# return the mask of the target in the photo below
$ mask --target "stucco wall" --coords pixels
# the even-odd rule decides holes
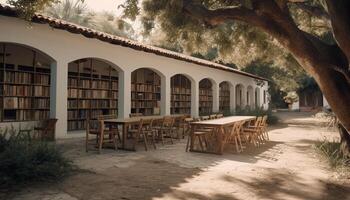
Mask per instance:
[[[107,62],[119,71],[119,103],[118,107],[119,113],[119,117],[128,117],[131,107],[131,95],[130,91],[131,87],[131,72],[139,68],[149,68],[155,71],[162,77],[161,114],[166,115],[170,114],[170,79],[173,75],[180,74],[186,75],[192,82],[192,91],[191,114],[198,117],[198,82],[204,78],[208,78],[213,82],[214,96],[213,111],[219,111],[219,97],[218,93],[219,85],[222,81],[227,81],[233,86],[240,84],[244,85],[243,92],[244,97],[248,86],[252,87],[254,92],[257,85],[253,78],[225,71],[220,70],[161,56],[107,43],[94,39],[90,39],[78,34],[73,34],[63,30],[52,29],[48,25],[34,24],[30,24],[22,20],[15,18],[0,16],[1,29],[0,36],[0,42],[11,42],[26,45],[41,51],[51,57],[54,61],[51,66],[51,117],[59,118],[56,129],[56,138],[72,137],[67,132],[67,87],[68,63],[75,60],[83,58],[96,58],[101,59]],[[268,89],[267,81],[260,89],[259,96],[259,101],[264,108],[267,109],[268,101],[263,105],[263,91]],[[231,98],[231,108],[234,109],[235,105],[235,98]],[[231,96],[234,97],[235,91],[235,87],[231,87]]]

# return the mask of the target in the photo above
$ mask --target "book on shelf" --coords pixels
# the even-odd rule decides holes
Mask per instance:
[[[16,97],[4,97],[3,102],[3,108],[6,109],[17,109],[18,107],[18,98]]]

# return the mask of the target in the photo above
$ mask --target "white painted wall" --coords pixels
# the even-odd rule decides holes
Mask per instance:
[[[218,85],[223,81],[227,81],[233,86],[240,84],[244,86],[242,95],[245,103],[246,90],[249,84],[254,88],[258,87],[253,78],[234,73],[207,67],[174,59],[140,51],[125,47],[114,45],[94,39],[90,39],[78,34],[73,34],[63,30],[53,29],[47,25],[39,24],[29,24],[22,20],[10,17],[0,16],[1,31],[0,34],[0,42],[9,42],[27,45],[43,52],[52,57],[55,61],[52,66],[51,99],[51,117],[59,118],[56,129],[56,138],[72,137],[72,135],[67,133],[67,89],[68,63],[83,58],[97,58],[107,61],[113,65],[119,73],[119,103],[118,107],[119,117],[128,117],[130,112],[131,90],[131,72],[139,68],[149,68],[157,72],[162,78],[162,93],[161,114],[166,115],[170,113],[170,77],[177,74],[183,74],[190,78],[192,82],[192,95],[191,111],[193,116],[198,116],[198,84],[201,79],[210,77],[215,83],[213,94],[215,98],[213,104],[213,111],[217,111],[219,107]],[[263,102],[263,90],[267,91],[268,83],[266,82],[260,89],[260,98],[261,106],[266,109],[268,108],[268,96],[265,105]],[[231,98],[231,105],[233,109],[235,98]],[[233,95],[236,87],[232,87]]]

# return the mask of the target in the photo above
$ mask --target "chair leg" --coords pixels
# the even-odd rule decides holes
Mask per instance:
[[[240,151],[242,152],[243,151],[243,147],[240,135],[238,132],[237,136],[240,147]]]
[[[115,133],[112,134],[113,140],[113,141],[115,148],[116,152],[118,150],[117,139]],[[116,134],[118,134],[119,135],[118,131]]]
[[[155,137],[156,135],[155,134],[157,133],[153,132],[152,135],[152,141],[154,149],[156,149],[156,143],[155,145],[156,141],[155,143]]]
[[[104,137],[102,134],[100,134],[99,139],[99,153],[103,152],[102,151],[102,149]]]
[[[188,150],[190,142],[191,137],[192,136],[188,135],[186,147],[186,152],[188,152]]]
[[[89,135],[87,132],[86,136],[85,147],[86,152],[88,152],[88,143],[89,139]]]
[[[202,151],[204,151],[204,149],[202,141],[201,136],[197,136],[199,141],[200,146]]]
[[[147,134],[143,133],[144,144],[145,146],[145,150],[148,151],[148,147],[147,138]]]

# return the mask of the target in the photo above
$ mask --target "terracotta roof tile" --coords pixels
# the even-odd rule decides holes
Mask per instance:
[[[217,69],[231,72],[258,79],[268,81],[267,79],[232,68],[213,62],[202,59],[197,58],[183,54],[168,50],[149,45],[144,44],[128,39],[109,34],[95,30],[72,23],[62,20],[46,16],[39,14],[35,14],[32,19],[33,23],[47,24],[52,27],[56,29],[66,30],[66,31],[77,34],[80,34],[88,38],[93,38],[116,45],[127,47],[137,50],[155,54],[171,58],[188,62],[193,63],[204,66]],[[0,15],[12,17],[19,17],[19,11],[11,7],[0,4]]]

